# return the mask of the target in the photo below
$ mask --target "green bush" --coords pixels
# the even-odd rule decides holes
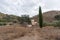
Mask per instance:
[[[5,19],[0,19],[0,22],[7,22],[7,20]]]
[[[60,21],[57,21],[54,26],[56,27],[60,27]]]
[[[60,20],[60,15],[56,15],[54,18],[57,20]]]
[[[55,21],[51,23],[45,22],[43,22],[43,26],[49,26],[60,27],[60,21]]]
[[[53,23],[46,22],[43,22],[43,26],[54,26],[56,23],[51,22]]]
[[[47,23],[45,22],[43,22],[43,26],[47,26]]]
[[[7,22],[13,22],[17,20],[17,18],[13,16],[9,15],[11,16],[8,15],[6,15],[8,16],[1,18]]]
[[[0,26],[6,25],[6,23],[2,22],[0,22]]]

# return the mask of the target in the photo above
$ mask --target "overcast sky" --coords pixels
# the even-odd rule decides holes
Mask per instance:
[[[0,12],[7,13],[8,14],[12,14],[20,16],[20,15],[27,14],[31,16],[37,15],[38,13],[38,9],[40,5],[42,8],[42,12],[44,12],[52,10],[60,10],[60,0],[0,0]]]

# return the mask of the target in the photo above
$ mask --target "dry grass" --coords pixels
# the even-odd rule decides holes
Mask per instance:
[[[28,28],[16,26],[11,26],[7,27],[0,27],[0,40],[60,40],[60,29],[56,28],[55,28],[51,26],[47,27],[49,26],[45,27],[41,28],[43,29],[39,28]]]
[[[21,27],[10,26],[8,27],[0,27],[0,40],[11,40],[9,39],[13,40],[12,39],[24,36],[26,33],[27,35],[27,32],[31,30],[27,29],[29,28]]]

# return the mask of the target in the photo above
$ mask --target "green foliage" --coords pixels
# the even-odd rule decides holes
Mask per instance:
[[[43,26],[53,26],[53,23],[43,22]]]
[[[12,15],[4,14],[0,12],[0,22],[1,26],[4,22],[4,25],[6,21],[6,23],[13,22],[11,23],[16,23],[21,22],[17,19],[19,16]]]
[[[6,23],[2,22],[0,22],[0,26],[6,25]]]
[[[51,23],[45,22],[43,22],[43,26],[49,26],[60,27],[60,19],[59,21],[55,21]]]
[[[39,7],[39,25],[41,29],[43,26],[43,21],[42,14],[41,7]]]
[[[2,18],[2,20],[5,20],[7,22],[11,22],[16,23],[17,17],[15,17],[11,15],[8,15]]]
[[[5,19],[0,19],[0,22],[7,22],[7,20]]]
[[[43,25],[44,27],[47,26],[47,22],[43,22]]]
[[[18,19],[20,22],[20,24],[31,24],[31,20],[29,16],[30,15],[23,15],[20,17],[18,17]]]
[[[2,18],[4,19],[8,22],[9,22],[13,21],[13,17],[12,17],[8,15],[5,17]]]
[[[54,18],[57,20],[60,20],[60,15],[56,15]]]
[[[54,23],[56,24],[54,26],[56,27],[60,27],[60,20]]]
[[[27,24],[31,24],[31,20],[29,16],[30,15],[22,15],[21,17],[13,15],[9,15],[1,13],[0,14],[0,25],[4,25],[6,23],[13,22],[11,23],[16,23]]]

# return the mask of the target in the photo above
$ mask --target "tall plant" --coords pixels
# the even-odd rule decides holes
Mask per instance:
[[[41,29],[43,26],[43,22],[42,11],[40,6],[39,9],[39,25]]]

